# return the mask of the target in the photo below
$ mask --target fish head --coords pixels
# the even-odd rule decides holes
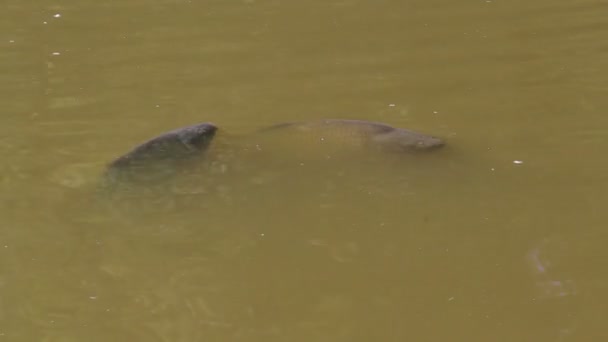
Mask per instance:
[[[446,142],[442,139],[434,136],[426,135],[422,135],[415,143],[413,147],[417,150],[432,150],[440,148],[444,146]]]
[[[433,150],[445,146],[445,141],[440,138],[426,134],[404,129],[396,129],[394,130],[377,136],[374,140],[381,143],[384,148],[400,152],[422,151]]]
[[[218,129],[218,127],[211,123],[203,123],[183,128],[175,132],[179,139],[184,145],[190,149],[202,151],[207,149],[211,143]]]

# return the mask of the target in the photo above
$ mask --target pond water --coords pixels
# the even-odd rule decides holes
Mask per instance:
[[[47,4],[8,0],[1,18],[0,149],[3,159],[0,175],[0,341],[404,341],[599,341],[608,338],[605,325],[608,279],[607,214],[603,207],[607,199],[608,105],[608,4],[592,0],[524,1],[318,1],[296,2],[243,0],[233,1],[61,1]],[[237,172],[191,172],[168,190],[127,198],[105,198],[96,192],[96,184],[107,163],[146,139],[175,128],[205,121],[217,124],[223,142],[278,122],[340,117],[376,121],[444,137],[446,148],[413,158],[325,159],[310,161],[295,153],[282,158],[252,159]]]

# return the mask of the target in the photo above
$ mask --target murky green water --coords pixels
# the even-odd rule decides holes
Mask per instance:
[[[12,0],[7,3],[0,19],[0,152],[3,156],[0,183],[0,340],[16,341],[600,341],[608,337],[605,326],[608,278],[606,218],[608,120],[605,113],[608,102],[608,5],[597,1],[312,1],[295,3],[276,1],[65,1],[46,5]],[[188,178],[164,194],[109,201],[94,195],[95,183],[105,164],[138,143],[166,130],[206,120],[219,125],[228,139],[277,122],[320,118],[348,118],[378,121],[446,137],[448,148],[421,158],[371,162],[325,160],[301,163],[261,160],[234,174]]]

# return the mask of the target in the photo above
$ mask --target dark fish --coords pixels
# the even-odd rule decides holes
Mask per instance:
[[[178,171],[181,164],[199,159],[209,147],[218,129],[213,123],[202,123],[180,128],[164,133],[137,146],[127,153],[116,159],[107,166],[106,181],[129,181],[157,179]]]
[[[326,119],[317,121],[284,123],[265,128],[259,131],[259,135],[260,149],[267,148],[273,148],[270,144],[285,144],[301,142],[306,145],[312,144],[322,146],[332,151],[344,149],[362,149],[369,148],[387,151],[405,152],[437,149],[446,143],[440,138],[406,129],[396,128],[383,123],[358,120],[334,119]],[[277,140],[272,137],[281,136],[284,138]]]

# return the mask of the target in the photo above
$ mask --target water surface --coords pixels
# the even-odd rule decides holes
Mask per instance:
[[[603,321],[608,283],[604,202],[606,198],[607,107],[608,31],[606,4],[594,1],[312,1],[296,3],[277,1],[108,1],[65,2],[49,5],[9,1],[0,21],[1,96],[0,151],[4,158],[0,175],[0,337],[12,341],[287,341],[404,341],[599,341],[606,337]],[[423,158],[396,160],[307,161],[291,155],[288,162],[260,160],[235,173],[191,174],[166,193],[105,202],[94,195],[95,183],[107,162],[157,133],[205,120],[218,124],[229,139],[278,122],[321,118],[366,119],[446,137],[448,148]]]

